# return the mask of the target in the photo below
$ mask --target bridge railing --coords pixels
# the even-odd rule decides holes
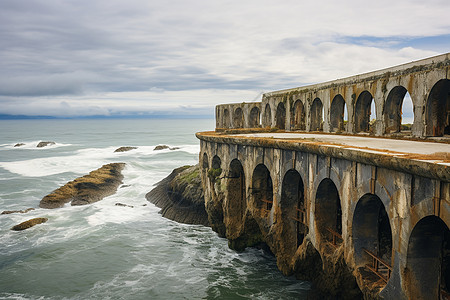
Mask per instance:
[[[338,247],[338,243],[339,245],[343,240],[342,235],[332,229],[328,227],[326,227],[326,230],[331,233],[332,237],[332,240],[330,241],[331,245],[335,247],[336,248]]]
[[[369,255],[372,259],[372,263],[366,265],[367,268],[379,277],[386,283],[387,283],[390,277],[392,271],[392,267],[386,262],[379,257],[374,253],[367,249],[363,248],[364,252]]]
[[[298,208],[297,206],[296,210],[298,214],[298,217],[291,217],[292,219],[305,225],[307,225],[306,218],[306,209],[304,208]]]

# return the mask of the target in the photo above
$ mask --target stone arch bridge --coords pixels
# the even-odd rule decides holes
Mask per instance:
[[[449,56],[441,56],[389,69],[388,74],[380,71],[315,86],[265,94],[262,103],[219,105],[216,110],[217,131],[197,133],[200,143],[200,161],[202,182],[205,192],[205,204],[213,229],[229,240],[230,247],[240,250],[264,242],[276,256],[279,269],[284,273],[310,280],[329,295],[356,299],[363,294],[365,298],[408,299],[439,299],[450,294],[450,144],[447,136],[449,100],[448,68]],[[310,132],[317,116],[314,106],[314,98],[331,99],[323,102],[325,115],[323,131],[332,132],[333,103],[339,93],[348,105],[350,118],[346,126],[346,132],[354,132],[359,125],[358,100],[366,91],[375,97],[377,112],[374,135],[386,135],[387,128],[398,124],[398,113],[387,112],[389,97],[399,86],[406,86],[413,100],[415,113],[412,134],[418,137],[442,135],[439,142],[404,140],[363,135],[341,135]],[[293,130],[301,122],[294,113],[294,123],[289,116],[298,99],[305,100],[304,132],[257,132],[261,126],[260,107],[269,107],[270,116],[262,117],[262,125]],[[394,98],[404,95],[404,90],[399,87]],[[245,128],[227,132],[224,128]],[[286,112],[277,112],[282,103]],[[278,115],[285,116],[279,121]]]
[[[262,102],[235,104],[225,104],[216,106],[216,128],[240,128],[271,127],[293,131],[297,130],[348,133],[361,133],[379,136],[398,135],[402,133],[402,106],[405,96],[409,94],[413,104],[413,122],[408,130],[407,134],[417,137],[440,136],[450,133],[450,53],[382,70],[318,84],[285,90],[267,93],[263,95]],[[376,119],[370,120],[372,101],[374,103]]]

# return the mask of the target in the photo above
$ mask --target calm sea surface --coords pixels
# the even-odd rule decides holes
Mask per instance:
[[[310,284],[284,276],[277,270],[274,258],[257,249],[249,249],[241,254],[228,249],[226,240],[218,237],[210,228],[181,224],[162,218],[158,208],[147,202],[144,196],[160,180],[178,166],[198,163],[199,143],[193,133],[214,129],[214,120],[24,120],[0,121],[0,210],[20,210],[32,207],[37,209],[26,214],[0,215],[0,299],[304,299]],[[124,185],[116,194],[92,205],[48,210],[38,208],[40,199],[63,184],[111,162],[125,162]],[[22,232],[10,231],[11,226],[35,217],[47,217],[48,222]],[[177,146],[179,150],[152,151],[157,144]],[[135,146],[139,149],[121,153],[113,153],[119,146]],[[36,149],[38,141],[55,141],[56,145]],[[116,206],[118,202],[133,206],[133,208]],[[26,143],[21,148],[14,148],[15,143]]]

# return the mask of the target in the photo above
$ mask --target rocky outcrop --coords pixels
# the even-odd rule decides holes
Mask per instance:
[[[52,145],[55,145],[56,143],[52,141],[42,141],[38,143],[37,148],[40,148]]]
[[[34,226],[38,224],[44,223],[49,219],[45,218],[35,218],[21,223],[12,227],[11,230],[17,231],[21,231],[29,228]]]
[[[29,209],[21,210],[16,210],[8,211],[4,211],[0,214],[6,214],[21,213],[26,213],[30,211],[34,210],[34,208],[27,208]]]
[[[122,182],[123,177],[121,172],[126,165],[123,163],[112,163],[103,166],[100,168],[70,182],[46,196],[40,201],[40,208],[57,208],[61,207],[65,204],[71,202],[71,206],[90,204],[100,200],[115,193],[118,187]]]
[[[167,149],[172,150],[177,150],[181,148],[177,147],[170,147],[166,145],[159,145],[155,147],[154,150],[155,151]]]
[[[123,146],[125,147],[120,147],[115,150],[114,152],[125,152],[139,148],[137,147]]]
[[[13,146],[15,147],[20,147],[26,145],[23,143],[18,143]]]
[[[146,199],[161,209],[161,214],[167,218],[181,223],[192,224],[209,225],[208,218],[205,209],[204,202],[203,189],[201,183],[199,165],[193,166],[186,166],[175,169],[171,174],[158,183],[156,187],[146,195]]]

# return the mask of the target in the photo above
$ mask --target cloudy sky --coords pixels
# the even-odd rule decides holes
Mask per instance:
[[[440,0],[315,1],[257,0],[125,0],[0,0],[0,114],[65,116],[106,115],[213,115],[213,107],[220,103],[261,100],[261,93],[326,81],[371,71],[444,53],[450,52],[450,0]]]

